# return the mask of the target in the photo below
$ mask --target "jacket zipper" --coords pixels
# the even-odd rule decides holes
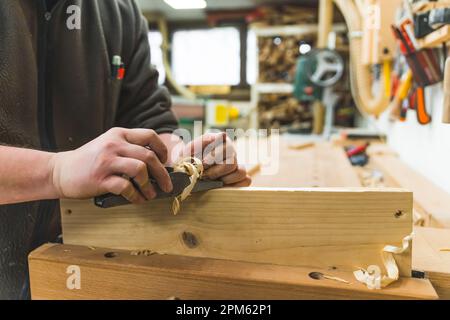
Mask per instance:
[[[38,49],[38,115],[39,133],[42,149],[48,151],[55,151],[56,147],[53,129],[53,121],[51,101],[48,94],[49,92],[47,82],[49,79],[47,68],[48,30],[48,25],[51,18],[51,13],[47,9],[46,0],[39,0],[39,26]]]

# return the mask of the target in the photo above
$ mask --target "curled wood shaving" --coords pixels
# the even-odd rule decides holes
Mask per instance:
[[[382,255],[383,264],[387,272],[387,275],[381,275],[381,269],[378,265],[373,265],[367,268],[367,270],[361,268],[353,273],[355,277],[359,282],[366,284],[369,289],[380,289],[386,287],[399,279],[399,270],[397,266],[396,262],[394,258],[394,254],[401,254],[405,252],[410,246],[410,242],[412,241],[413,234],[411,234],[402,239],[402,245],[403,246],[399,247],[388,245],[383,248]],[[379,274],[379,279],[375,279],[375,274]],[[379,280],[379,288],[376,283]]]
[[[201,178],[204,172],[204,168],[201,160],[197,158],[184,158],[174,166],[174,172],[182,172],[186,173],[190,176],[191,184],[187,187],[185,189],[182,194],[175,198],[172,205],[172,211],[175,216],[180,212],[181,207],[181,203],[190,195],[196,184]]]

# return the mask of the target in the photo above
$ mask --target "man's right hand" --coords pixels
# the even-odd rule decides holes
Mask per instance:
[[[157,181],[159,187],[166,192],[171,192],[173,188],[169,175],[164,166],[168,157],[168,149],[154,130],[144,129],[133,129],[113,128],[101,136],[76,150],[54,154],[51,161],[52,169],[52,178],[54,186],[61,198],[70,198],[79,199],[95,197],[107,193],[111,193],[123,196],[132,203],[141,203],[146,201],[133,186],[128,178],[133,178],[147,199],[152,199],[156,196],[156,192],[149,181],[149,175]]]

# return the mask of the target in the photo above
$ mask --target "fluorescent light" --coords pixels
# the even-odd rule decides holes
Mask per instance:
[[[207,7],[207,4],[205,0],[163,0],[174,9],[203,9]]]

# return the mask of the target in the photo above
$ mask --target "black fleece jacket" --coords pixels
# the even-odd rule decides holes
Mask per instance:
[[[133,0],[60,0],[46,13],[46,0],[0,0],[0,144],[54,151],[60,151],[74,149],[95,138],[113,126],[151,128],[160,133],[172,132],[177,126],[177,122],[170,109],[170,99],[167,89],[158,86],[158,72],[151,67],[147,25]],[[29,297],[27,258],[29,252],[45,242],[57,241],[61,233],[58,201],[42,201],[14,205],[0,206],[0,299],[20,299]],[[126,68],[126,77],[122,80],[112,79],[111,62],[114,55],[121,56]],[[71,15],[67,10],[70,5],[76,5],[80,10],[81,28],[72,30],[66,24]]]

